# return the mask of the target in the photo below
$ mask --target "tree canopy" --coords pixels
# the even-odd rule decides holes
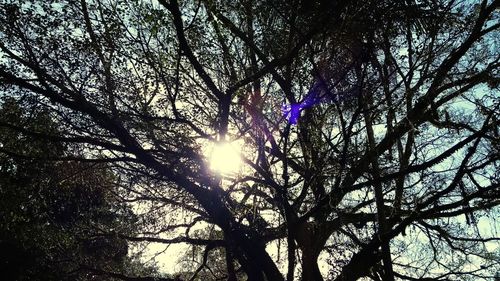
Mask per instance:
[[[61,163],[69,169],[84,169],[89,163],[104,165],[121,181],[106,188],[135,212],[137,232],[129,232],[119,228],[104,228],[100,235],[140,244],[189,244],[193,253],[179,253],[191,259],[179,279],[276,280],[477,280],[494,277],[500,269],[498,206],[500,202],[499,72],[499,1],[412,0],[354,1],[242,0],[234,1],[144,0],[10,1],[0,3],[0,96],[4,103],[17,101],[26,110],[38,110],[57,125],[57,129],[2,118],[0,130],[17,132],[0,141],[1,154],[34,157],[29,150],[16,145],[18,138],[36,139],[53,145],[41,149],[46,161]],[[60,146],[72,153],[51,154],[43,149]],[[126,280],[153,280],[116,273],[110,276]],[[215,169],[214,160],[232,169]],[[103,268],[110,275],[114,268]]]

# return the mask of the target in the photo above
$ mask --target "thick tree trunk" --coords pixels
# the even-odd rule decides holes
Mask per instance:
[[[317,262],[319,254],[324,245],[325,239],[321,236],[322,232],[315,223],[303,223],[299,229],[296,236],[297,237],[297,241],[302,252],[302,281],[322,281],[323,278],[319,270],[318,264]]]
[[[320,281],[324,280],[319,269],[317,261],[318,259],[319,253],[311,248],[307,249],[302,249],[302,281]]]

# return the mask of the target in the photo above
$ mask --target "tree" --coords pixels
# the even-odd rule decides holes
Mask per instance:
[[[0,77],[4,96],[35,99],[62,126],[59,136],[45,130],[17,128],[21,132],[53,142],[78,146],[83,161],[108,161],[129,184],[115,187],[118,194],[135,206],[143,223],[140,235],[109,233],[134,242],[185,243],[210,250],[224,248],[227,280],[235,280],[242,271],[248,280],[323,280],[356,280],[363,277],[375,280],[393,280],[490,278],[498,271],[498,235],[494,219],[499,207],[498,63],[498,1],[344,1],[176,1],[81,1],[77,3],[15,2],[3,3],[0,14]],[[236,173],[221,173],[211,169],[207,154],[211,146],[240,142],[243,167]],[[319,264],[328,264],[327,272],[321,272]],[[195,232],[199,227],[214,231]]]
[[[23,101],[24,108],[14,100],[9,98],[4,101],[0,110],[0,122],[9,126],[0,128],[0,193],[2,200],[0,207],[1,216],[0,223],[0,271],[6,280],[90,280],[102,274],[96,270],[111,270],[128,273],[147,269],[146,267],[128,257],[128,246],[127,241],[118,237],[101,236],[99,232],[117,229],[124,233],[133,233],[132,224],[134,220],[131,210],[112,195],[112,186],[117,184],[110,169],[101,163],[79,163],[64,161],[53,162],[49,160],[70,156],[69,148],[57,143],[53,143],[28,135],[23,135],[11,128],[22,128],[26,130],[41,131],[58,135],[57,125],[51,121],[48,112],[31,107],[29,101]],[[117,280],[110,278],[105,278],[99,280]]]

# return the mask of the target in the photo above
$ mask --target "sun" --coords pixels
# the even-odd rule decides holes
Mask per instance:
[[[209,152],[209,161],[210,169],[222,175],[226,175],[233,174],[237,173],[240,169],[242,165],[242,160],[239,152],[236,146],[229,142],[221,142],[213,144]]]

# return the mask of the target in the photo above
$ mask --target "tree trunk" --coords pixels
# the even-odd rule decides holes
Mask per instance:
[[[323,278],[319,270],[318,264],[317,262],[319,254],[324,245],[325,240],[320,237],[322,232],[318,229],[318,225],[315,223],[303,223],[299,228],[296,235],[299,246],[302,252],[302,281],[322,281]]]
[[[311,248],[303,248],[302,251],[302,281],[320,281],[324,280],[319,269],[317,261],[318,259],[319,253],[313,249]]]

